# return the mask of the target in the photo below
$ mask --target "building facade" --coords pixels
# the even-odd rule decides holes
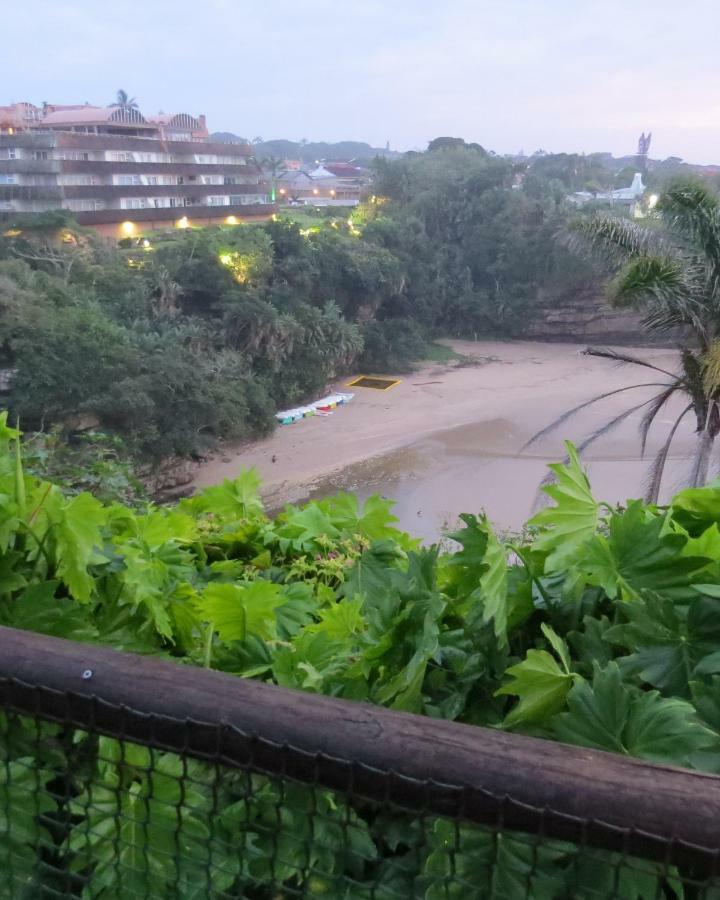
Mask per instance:
[[[369,173],[350,164],[338,163],[334,164],[321,165],[308,172],[301,170],[291,170],[283,172],[278,179],[278,200],[282,203],[301,203],[306,205],[325,206],[331,205],[344,206],[354,206],[358,204],[362,196],[367,190],[370,180]]]
[[[149,229],[235,221],[268,216],[275,210],[269,200],[269,187],[247,144],[210,143],[204,118],[180,114],[145,118],[138,110],[119,107],[63,107],[47,105],[41,110],[28,104],[0,108],[0,218],[10,222],[14,213],[37,213],[55,209],[68,209],[81,225],[91,226],[111,236],[124,237]]]

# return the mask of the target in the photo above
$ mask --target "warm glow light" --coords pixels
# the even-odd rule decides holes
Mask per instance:
[[[21,235],[22,231],[19,229],[10,228],[12,229],[7,230],[2,233],[4,237],[15,237]]]
[[[657,205],[659,198],[658,194],[651,194],[648,200],[648,206],[651,210]]]
[[[330,195],[334,197],[336,195],[336,191],[333,189],[330,190]]]
[[[143,239],[142,244],[142,245],[144,249],[149,249],[151,245],[150,246],[150,241],[147,239]]]
[[[122,232],[127,236],[129,236],[133,234],[135,230],[135,223],[128,221],[122,223],[121,228]]]
[[[9,127],[7,132],[9,135],[13,135],[15,133],[13,127]]]
[[[226,224],[232,225],[236,225],[238,224],[238,220],[236,216],[232,215],[228,216],[227,216],[225,220]]]
[[[232,264],[232,256],[229,254],[223,254],[220,256],[220,260],[222,264],[228,266]]]
[[[189,227],[188,217],[184,216],[177,221],[176,225],[178,228],[185,229]]]
[[[312,190],[314,195],[318,195],[319,194],[319,190],[317,188]]]
[[[280,194],[283,195],[287,192],[286,191],[284,188],[281,188],[279,191]]]

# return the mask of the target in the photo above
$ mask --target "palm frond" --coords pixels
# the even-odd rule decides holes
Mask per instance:
[[[698,179],[693,177],[676,179],[667,186],[660,197],[658,208],[662,213],[664,221],[677,236],[694,244],[710,249],[713,258],[717,258],[718,249],[720,245],[718,241],[718,220],[717,215],[720,210],[720,206],[717,196],[708,186]]]
[[[518,452],[522,452],[539,440],[556,430],[565,422],[578,412],[585,408],[606,398],[626,391],[646,387],[660,387],[667,388],[668,385],[661,383],[641,383],[639,384],[631,385],[600,394],[568,410],[541,430],[533,435],[520,449]],[[642,405],[651,401],[645,401]]]
[[[586,449],[598,440],[607,434],[640,409],[647,405],[652,400],[647,400],[623,411],[605,423],[583,439],[576,447],[579,456]],[[555,474],[550,470],[543,479],[541,483],[541,487],[551,483],[555,478]],[[569,461],[569,457],[565,456],[563,460],[563,465],[567,465]]]
[[[608,293],[614,305],[621,307],[630,307],[637,308],[653,302],[669,306],[677,306],[681,309],[692,302],[692,290],[686,279],[686,274],[682,261],[668,256],[642,255],[627,261],[608,287]]]
[[[671,428],[663,445],[654,460],[648,475],[645,497],[646,503],[657,503],[663,475],[669,451],[676,432],[680,424],[684,418],[693,408],[692,402],[680,414]]]
[[[715,340],[702,357],[702,382],[704,390],[708,396],[714,396],[720,389],[720,341]]]
[[[628,259],[647,254],[661,246],[661,239],[658,234],[625,218],[606,216],[601,216],[593,218],[577,220],[571,224],[566,240],[568,247],[575,252],[588,253],[607,262],[616,264]]]
[[[676,380],[677,375],[644,359],[625,352],[619,351],[609,348],[597,348],[589,347],[582,351],[583,355],[607,359],[611,360],[620,365],[627,364],[637,365],[655,370]]]
[[[644,457],[649,430],[653,422],[666,403],[675,392],[680,389],[679,382],[668,387],[658,394],[642,418],[639,427],[641,442],[640,457]]]

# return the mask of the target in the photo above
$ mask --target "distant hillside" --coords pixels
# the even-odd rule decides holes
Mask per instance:
[[[295,142],[289,140],[279,139],[267,141],[252,141],[256,156],[276,157],[282,159],[299,159],[312,165],[317,160],[355,160],[359,162],[369,162],[377,156],[382,156],[393,159],[403,155],[399,152],[373,147],[367,143],[355,141],[343,141],[335,143],[323,142]],[[216,132],[211,135],[212,140],[220,142],[248,142],[247,139],[229,132]]]

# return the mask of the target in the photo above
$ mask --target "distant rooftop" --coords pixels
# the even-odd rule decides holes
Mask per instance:
[[[0,107],[0,131],[7,129],[20,130],[38,129],[42,130],[95,131],[100,132],[121,133],[133,131],[139,136],[167,139],[207,140],[209,136],[204,115],[194,116],[184,113],[159,114],[146,116],[136,107],[128,105],[99,106],[87,104],[44,104],[40,107],[24,102]]]

